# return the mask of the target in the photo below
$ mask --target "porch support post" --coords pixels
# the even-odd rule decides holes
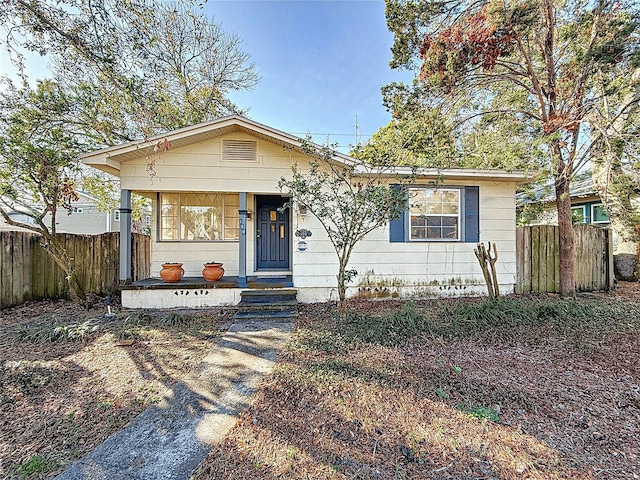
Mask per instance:
[[[120,221],[120,247],[119,278],[121,284],[127,284],[132,282],[132,253],[131,230],[131,190],[121,189]]]
[[[247,278],[246,274],[247,266],[246,259],[247,261],[247,239],[246,235],[247,229],[247,192],[240,192],[239,195],[239,261],[238,284],[238,288],[247,288]]]

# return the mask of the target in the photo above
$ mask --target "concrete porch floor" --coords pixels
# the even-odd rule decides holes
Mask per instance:
[[[202,289],[219,288],[231,288],[235,289],[240,288],[238,282],[238,276],[225,276],[221,279],[214,282],[209,282],[200,277],[183,277],[179,282],[167,283],[158,277],[148,278],[134,282],[130,284],[120,286],[120,290],[148,290],[165,289],[188,288]],[[284,275],[280,276],[274,275],[269,277],[255,276],[251,276],[247,277],[247,289],[258,289],[289,288],[293,287],[292,275]]]

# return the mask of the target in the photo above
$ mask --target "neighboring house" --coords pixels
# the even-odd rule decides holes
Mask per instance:
[[[56,231],[60,233],[83,234],[99,234],[107,232],[120,232],[120,209],[113,209],[108,212],[100,211],[97,206],[96,198],[85,192],[78,190],[78,200],[72,203],[73,211],[69,212],[66,208],[59,207],[56,214]],[[134,223],[134,231],[145,234],[150,229],[151,221],[151,213],[146,211],[141,220]],[[9,212],[10,216],[18,221],[26,223],[33,223],[33,219],[19,211]],[[7,224],[0,216],[0,230],[26,230]],[[44,217],[45,226],[50,224],[52,216],[48,215]]]
[[[132,142],[83,155],[84,163],[120,177],[125,209],[131,192],[152,198],[152,220],[151,273],[156,278],[164,262],[182,262],[186,277],[181,284],[158,285],[156,289],[135,285],[122,291],[123,306],[131,307],[203,306],[238,303],[241,291],[256,277],[281,277],[289,279],[302,302],[336,300],[337,257],[320,223],[310,214],[299,208],[279,210],[287,201],[276,186],[280,177],[290,175],[293,162],[304,169],[310,158],[301,151],[302,141],[296,137],[239,116],[231,116],[172,132],[146,142]],[[516,278],[516,225],[515,186],[530,179],[521,173],[496,170],[422,170],[411,187],[412,207],[402,217],[373,232],[357,245],[349,265],[359,273],[348,289],[350,295],[407,297],[424,297],[438,295],[484,295],[486,291],[483,274],[474,253],[477,242],[496,242],[498,249],[497,275],[502,293],[513,291]],[[234,279],[221,288],[216,284],[194,283],[196,277],[200,277],[204,262],[222,262],[226,270],[225,279]],[[121,254],[121,280],[131,278],[127,271],[127,245]],[[171,142],[171,149],[154,154],[155,142]],[[345,163],[354,159],[337,153],[331,161]],[[147,170],[151,154],[156,176],[151,180]]]
[[[587,177],[572,182],[570,187],[572,216],[574,223],[591,224],[604,227],[610,227],[610,221],[606,209],[603,204],[591,177]],[[558,221],[555,194],[552,187],[547,186],[536,186],[533,191],[526,194],[517,194],[516,200],[519,217],[522,221],[524,209],[528,210],[524,224],[529,225],[557,225]],[[635,198],[631,200],[635,207],[639,209],[639,199]],[[617,234],[613,230],[614,248],[615,253]]]
[[[598,194],[597,189],[590,177],[577,180],[572,182],[570,187],[572,216],[575,223],[580,223],[604,225],[609,226],[609,218]],[[518,194],[516,197],[518,213],[522,212],[525,205],[536,205],[536,215],[527,217],[526,225],[557,225],[558,221],[555,194],[551,185],[535,186],[530,194]]]

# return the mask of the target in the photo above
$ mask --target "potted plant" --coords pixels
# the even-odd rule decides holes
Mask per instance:
[[[177,282],[181,280],[184,274],[184,270],[182,267],[182,263],[173,262],[170,262],[162,264],[162,268],[160,271],[160,276],[164,282],[169,283],[173,283]]]
[[[225,271],[222,267],[223,264],[218,262],[208,262],[204,264],[204,268],[202,271],[203,278],[207,281],[216,281],[220,280],[223,276]]]

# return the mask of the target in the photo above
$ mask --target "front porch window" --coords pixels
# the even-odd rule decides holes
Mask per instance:
[[[160,193],[160,240],[177,241],[206,241],[235,240],[239,238],[238,222],[239,194],[211,193]]]

